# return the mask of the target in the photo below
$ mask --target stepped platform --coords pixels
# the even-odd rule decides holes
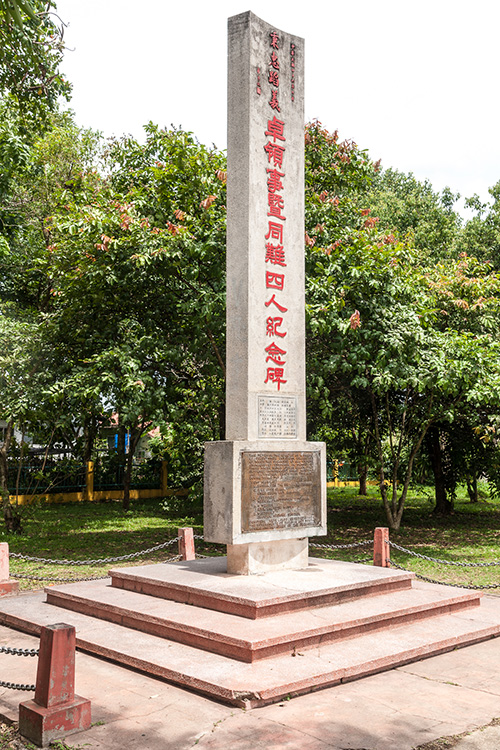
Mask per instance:
[[[174,564],[160,564],[110,570],[112,586],[140,593],[253,619],[333,604],[354,599],[411,588],[413,573],[338,561],[310,558],[308,568],[303,570],[281,570],[261,575],[241,576],[226,573],[226,557],[218,557],[183,562]]]
[[[0,601],[0,624],[37,634],[41,626],[63,621],[75,625],[79,648],[237,706],[254,707],[293,695],[354,679],[500,635],[500,598],[481,598],[481,593],[415,581],[412,574],[350,563],[312,559],[307,571],[285,571],[250,577],[228,576],[221,558],[206,560],[122,569],[103,581],[93,581],[49,587],[44,594],[29,594]],[[220,587],[223,610],[191,603],[193,599],[211,603]],[[142,593],[140,586],[154,586],[156,594]],[[135,591],[121,587],[123,581],[134,581]],[[165,598],[158,593],[171,593],[188,601]]]

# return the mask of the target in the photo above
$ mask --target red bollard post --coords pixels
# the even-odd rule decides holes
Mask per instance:
[[[91,706],[90,701],[74,694],[75,661],[75,627],[62,623],[41,628],[38,666],[34,699],[21,703],[19,707],[19,730],[22,735],[39,746],[46,746],[52,741],[78,731],[82,731],[89,728],[91,723]]]
[[[390,567],[389,558],[390,560],[389,539],[389,528],[377,527],[374,532],[373,566]]]
[[[19,585],[18,581],[14,579],[10,579],[9,566],[9,548],[8,543],[0,543],[0,597],[9,594],[17,594],[19,589]]]
[[[178,544],[179,554],[183,561],[191,560],[195,560],[195,551],[193,529],[189,527],[178,528],[178,535],[179,539]]]

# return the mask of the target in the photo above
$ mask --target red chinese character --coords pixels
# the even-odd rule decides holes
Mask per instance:
[[[266,358],[266,362],[271,361],[278,365],[284,365],[287,363],[281,359],[281,355],[286,355],[286,350],[280,349],[273,341],[269,346],[265,348],[265,352],[269,354]]]
[[[273,90],[272,89],[271,95],[271,99],[269,100],[269,104],[271,108],[279,112],[280,112],[280,108],[279,103],[277,97],[277,91]]]
[[[273,272],[266,271],[266,288],[273,288],[282,291],[284,287],[285,274],[280,274]]]
[[[269,73],[268,82],[273,86],[277,88],[279,87],[279,77],[278,72],[270,68]]]
[[[285,337],[288,333],[278,331],[278,327],[279,329],[283,323],[283,317],[268,317],[266,321],[266,335],[271,336]]]
[[[273,31],[269,34],[271,38],[270,45],[270,46],[275,49],[279,49],[279,37],[277,32]]]
[[[282,215],[281,211],[283,210],[284,206],[284,200],[282,196],[276,193],[268,192],[268,199],[269,211],[267,215],[286,220],[286,217]]]
[[[279,367],[273,368],[269,367],[267,370],[267,376],[264,382],[265,383],[269,382],[267,381],[276,382],[278,391],[280,390],[280,385],[286,383],[287,381],[283,379],[284,369]]]
[[[268,169],[266,170],[269,176],[267,183],[269,192],[274,193],[279,190],[283,189],[283,184],[281,178],[285,176],[285,174],[277,171],[276,169]]]
[[[258,95],[262,94],[261,93],[261,87],[260,72],[261,72],[259,67],[257,67],[257,83],[256,90]]]
[[[285,313],[288,309],[285,307],[281,305],[276,301],[275,294],[273,294],[271,298],[268,302],[265,302],[265,306],[268,307],[272,304],[274,304],[280,312]]]
[[[268,224],[268,232],[265,236],[265,240],[271,239],[276,240],[282,244],[283,242],[283,225],[278,223],[269,221]]]
[[[272,51],[270,59],[270,64],[275,70],[279,71],[280,67],[278,58],[275,52],[273,51]]]
[[[284,122],[277,119],[274,115],[272,120],[268,120],[268,129],[264,135],[273,137],[273,141],[276,142],[276,139],[282,141],[286,140],[283,134],[284,132]]]
[[[268,142],[264,149],[268,155],[268,162],[270,163],[272,158],[275,167],[282,167],[283,156],[285,149],[284,147]]]
[[[266,253],[265,262],[270,262],[275,265],[286,267],[285,258],[285,254],[284,250],[283,245],[274,245],[270,243],[266,243]]]

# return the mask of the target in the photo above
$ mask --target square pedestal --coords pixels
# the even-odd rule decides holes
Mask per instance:
[[[326,444],[301,441],[219,441],[205,444],[204,511],[204,538],[208,541],[230,545],[249,545],[287,540],[292,541],[290,565],[295,567],[296,546],[299,539],[326,534]],[[264,559],[269,554],[263,548],[251,557]],[[286,545],[282,545],[278,558],[284,560]]]
[[[300,570],[308,568],[308,538],[304,537],[299,539],[290,539],[268,542],[232,545],[227,545],[227,573],[241,575],[253,575],[262,574],[270,571],[287,570]]]
[[[39,746],[47,746],[50,742],[75,732],[86,730],[91,726],[91,704],[89,700],[75,695],[73,700],[67,703],[48,708],[41,706],[32,700],[21,703],[19,707],[19,730],[22,736]]]

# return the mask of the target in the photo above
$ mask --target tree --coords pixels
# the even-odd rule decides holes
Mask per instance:
[[[485,440],[495,409],[495,398],[491,405],[484,401],[480,409],[475,409],[468,402],[455,407],[451,418],[434,424],[425,444],[434,474],[436,498],[435,512],[446,514],[452,511],[456,487],[459,481],[466,482],[472,499],[477,501],[477,477],[482,473],[488,475],[497,462],[496,456],[497,448],[493,443],[487,445]],[[457,330],[494,341],[498,339],[497,333],[500,320],[500,282],[488,263],[482,262],[462,252],[456,261],[440,262],[427,271],[426,277],[435,295],[437,320],[436,324],[440,331]]]
[[[48,113],[56,111],[59,96],[69,99],[71,87],[61,74],[59,68],[62,61],[64,48],[64,23],[56,24],[55,4],[50,1],[32,0],[30,4],[12,0],[2,0],[0,7],[0,98],[9,98],[22,115],[28,127],[46,125]]]
[[[222,411],[224,375],[224,295],[223,252],[225,232],[225,157],[198,144],[189,133],[162,130],[150,124],[144,146],[128,138],[113,143],[106,155],[109,176],[105,178],[92,171],[83,174],[76,189],[61,192],[59,207],[50,225],[53,305],[46,333],[55,351],[64,351],[66,372],[53,387],[61,396],[69,391],[100,400],[110,412],[118,412],[121,423],[131,434],[125,483],[125,508],[128,504],[128,489],[133,453],[141,434],[157,421],[170,421],[177,425],[197,424],[198,443],[223,435]],[[195,476],[200,476],[200,463],[197,456]],[[177,430],[181,437],[186,433],[186,427]]]
[[[498,402],[500,395],[500,346],[490,335],[441,324],[444,317],[437,314],[437,297],[433,279],[421,270],[419,253],[408,243],[396,242],[392,235],[382,236],[369,224],[365,230],[351,236],[350,243],[336,248],[314,248],[311,252],[316,258],[314,277],[309,280],[308,308],[312,333],[309,362],[317,381],[326,385],[340,381],[354,399],[360,392],[371,404],[373,434],[381,493],[389,525],[392,529],[399,529],[415,459],[429,428],[438,421],[451,422],[464,406],[477,407]]]
[[[393,169],[388,169],[378,173],[373,182],[368,199],[372,214],[378,218],[379,226],[388,232],[403,238],[411,234],[413,244],[421,253],[422,263],[456,257],[462,220],[452,207],[460,196],[446,187],[441,193],[436,192],[428,181],[418,181],[412,173],[405,174]]]
[[[488,190],[492,198],[491,203],[482,203],[477,195],[467,200],[466,205],[477,213],[467,223],[463,231],[462,248],[468,255],[490,263],[497,272],[500,268],[500,181]]]

